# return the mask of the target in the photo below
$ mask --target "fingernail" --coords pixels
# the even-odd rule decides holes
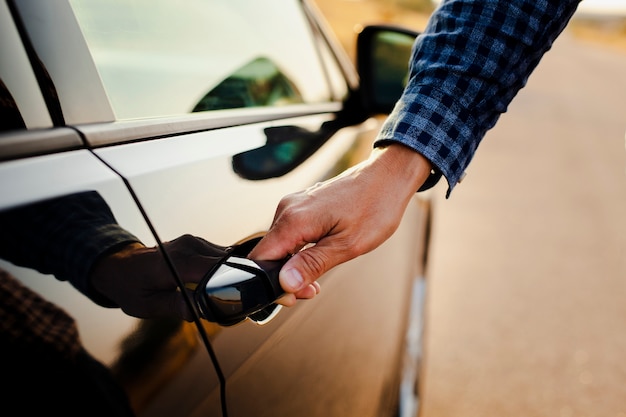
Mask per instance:
[[[285,284],[293,290],[296,291],[300,289],[302,285],[304,280],[298,270],[291,268],[284,271],[284,280]]]

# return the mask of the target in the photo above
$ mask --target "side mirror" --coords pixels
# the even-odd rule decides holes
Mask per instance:
[[[360,86],[362,103],[367,112],[371,114],[389,114],[400,97],[408,80],[408,71],[412,48],[416,38],[420,33],[415,31],[396,26],[374,25],[365,27],[359,34],[357,40],[357,67],[360,78]]]
[[[419,32],[395,26],[366,26],[357,37],[357,67],[360,77],[360,89],[352,91],[336,119],[325,123],[316,131],[310,131],[297,126],[277,126],[265,129],[267,142],[264,146],[235,155],[232,160],[233,170],[241,177],[250,180],[262,180],[281,176],[291,171],[309,157],[341,128],[362,122],[372,115],[389,114],[400,97],[408,80],[408,67],[413,44]]]

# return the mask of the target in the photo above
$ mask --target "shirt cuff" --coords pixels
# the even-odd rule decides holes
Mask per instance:
[[[421,154],[433,164],[433,172],[425,185],[432,187],[443,174],[448,184],[447,198],[458,182],[463,179],[465,170],[475,153],[479,140],[483,135],[478,130],[472,115],[452,97],[430,85],[419,85],[405,92],[383,125],[373,146],[380,146],[393,142],[400,143],[413,149]]]
[[[95,303],[104,307],[119,307],[118,305],[101,294],[93,288],[90,278],[91,270],[97,261],[120,250],[131,243],[140,242],[140,240],[130,233],[116,224],[102,224],[104,225],[94,227],[96,231],[88,242],[85,242],[86,246],[81,254],[80,260],[76,263],[71,276],[65,277],[75,288],[89,298]]]

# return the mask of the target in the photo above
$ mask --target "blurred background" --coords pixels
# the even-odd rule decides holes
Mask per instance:
[[[574,18],[496,126],[487,134],[464,179],[447,200],[445,180],[433,190],[435,203],[425,341],[425,361],[422,373],[420,417],[537,416],[564,417],[626,417],[626,0],[583,0]],[[394,23],[422,30],[436,5],[427,0],[315,0],[353,59],[357,27],[371,23]]]

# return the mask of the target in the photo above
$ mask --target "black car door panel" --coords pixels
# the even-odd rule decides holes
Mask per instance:
[[[88,352],[109,368],[128,396],[139,415],[160,415],[165,410],[180,412],[186,407],[192,409],[195,402],[205,401],[212,391],[219,393],[218,377],[193,324],[175,320],[140,320],[124,314],[120,309],[103,307],[90,300],[66,282],[2,260],[0,266],[44,298],[66,311],[77,323],[81,340]],[[32,204],[54,197],[58,198],[96,192],[106,203],[121,226],[132,233],[147,245],[155,245],[155,239],[122,180],[88,150],[79,150],[6,162],[0,165],[0,193],[3,197],[1,210],[22,210]],[[189,387],[188,401],[181,405],[179,397],[180,385]],[[220,414],[219,394],[213,408]]]

